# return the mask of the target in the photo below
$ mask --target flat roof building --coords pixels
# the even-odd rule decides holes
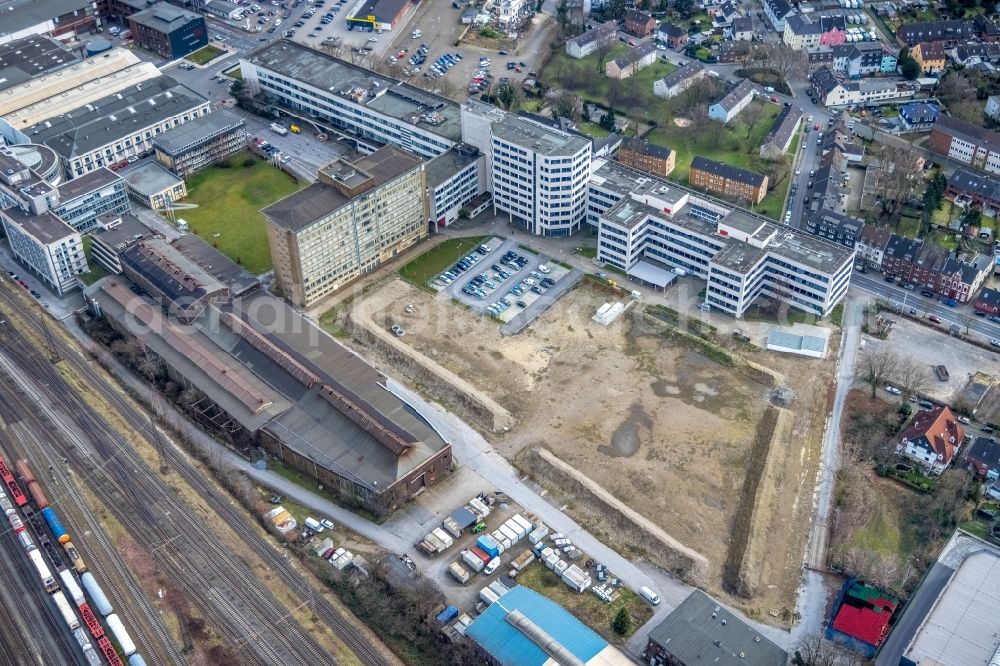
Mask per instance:
[[[138,46],[155,52],[168,59],[178,59],[208,45],[208,30],[203,16],[166,2],[160,2],[152,6],[129,16],[128,21],[133,39]]]
[[[95,227],[98,216],[108,213],[121,214],[131,213],[131,206],[128,198],[126,182],[119,176],[105,167],[90,172],[79,178],[64,182],[57,187],[58,204],[53,207],[53,212],[80,233],[86,233]]]
[[[356,25],[371,26],[376,29],[391,30],[402,20],[413,4],[411,0],[366,0],[348,21]]]
[[[484,172],[487,168],[485,156],[475,146],[459,143],[448,151],[428,162],[425,167],[427,186],[430,225],[434,232],[458,220],[460,210],[468,203],[486,191],[485,176]]]
[[[245,148],[250,140],[250,134],[243,117],[226,109],[219,109],[212,113],[194,118],[157,136],[154,141],[157,159],[162,165],[184,178]]]
[[[198,390],[202,398],[192,410],[194,420],[247,455],[257,445],[274,457],[324,484],[344,501],[384,516],[445,475],[451,468],[451,447],[417,411],[386,388],[384,376],[282,301],[262,291],[234,301],[211,304],[187,325],[164,315],[158,303],[132,292],[129,280],[109,276],[86,290],[91,311],[126,336],[140,338],[148,350],[165,363],[172,377]]]
[[[50,211],[34,214],[17,207],[0,210],[0,220],[14,256],[55,293],[61,295],[78,286],[77,276],[89,271],[80,234]]]
[[[64,159],[68,177],[73,178],[105,166],[114,166],[127,163],[127,159],[152,150],[154,137],[193,118],[209,113],[209,102],[168,76],[159,76],[88,104],[23,130],[24,141],[46,144]]]
[[[244,80],[252,90],[265,92],[273,97],[279,106],[313,119],[334,133],[358,144],[362,149],[372,151],[383,145],[393,145],[426,159],[437,156],[462,139],[459,105],[452,101],[289,40],[280,40],[262,47],[241,60],[241,72]]]
[[[30,2],[19,2],[8,0],[1,8],[3,19],[0,23],[0,45],[35,35],[47,34],[56,38],[69,40],[93,33],[102,25],[97,5],[94,0],[34,0]]]
[[[320,170],[317,182],[264,208],[276,283],[295,306],[308,306],[388,261],[427,235],[426,179],[422,160],[401,150],[386,146],[369,155],[350,162],[339,158]]]
[[[121,274],[123,270],[119,255],[136,242],[153,235],[151,230],[130,214],[118,215],[110,213],[98,217],[96,227],[90,232],[91,242],[91,258],[110,274]]]
[[[66,48],[61,42],[45,35],[33,35],[0,44],[0,92],[25,83],[50,72],[79,61],[80,56]]]
[[[136,201],[147,208],[159,211],[171,208],[174,203],[185,198],[187,194],[185,181],[153,159],[144,159],[120,170],[119,174],[126,184],[129,195]]]

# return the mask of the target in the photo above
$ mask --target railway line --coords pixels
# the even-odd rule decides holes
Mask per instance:
[[[213,574],[186,587],[193,600],[200,600],[204,610],[222,605],[230,624],[225,630],[232,645],[239,646],[245,661],[267,664],[335,663],[291,617],[283,606],[262,590],[245,562],[223,549],[198,520],[179,529],[175,520],[186,512],[163,482],[109,426],[94,416],[75,393],[63,385],[62,378],[28,341],[12,330],[13,335],[0,336],[0,351],[4,350],[65,414],[73,416],[74,425],[92,442],[95,456],[86,453],[90,446],[69,446],[65,452],[76,470],[93,469],[93,487],[110,508],[126,504],[135,510],[126,512],[122,522],[144,529],[146,542],[154,545],[155,555],[176,575],[192,568]],[[313,595],[309,581],[291,566],[283,554],[260,535],[243,514],[178,451],[168,445],[164,451],[169,464],[279,577],[297,597],[312,604],[313,610],[357,656],[362,663],[372,666],[385,664],[380,654],[349,620],[324,599]],[[119,394],[77,349],[56,336],[48,336],[55,351],[137,431],[147,437],[154,436],[151,424]],[[0,299],[23,320],[38,328],[32,309],[5,288],[0,288]],[[208,586],[215,586],[214,605],[204,598]],[[236,603],[259,611],[259,617],[239,609]],[[192,557],[202,560],[193,564]]]

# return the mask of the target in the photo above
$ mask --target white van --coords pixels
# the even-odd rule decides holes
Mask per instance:
[[[499,557],[494,557],[484,566],[483,573],[486,575],[490,575],[501,565],[501,561]]]
[[[658,595],[651,589],[644,586],[640,588],[640,595],[650,603],[653,605],[659,605],[660,599]]]

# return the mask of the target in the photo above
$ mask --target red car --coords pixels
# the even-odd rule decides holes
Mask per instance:
[[[629,40],[627,44],[631,47],[635,47],[636,45],[636,44],[635,40]]]
[[[403,58],[407,52],[407,51],[408,50],[404,49],[400,51],[396,54],[396,56],[397,60]]]
[[[932,322],[937,323],[942,323],[942,319],[938,316],[934,314],[929,314],[927,318]]]
[[[779,101],[777,97],[773,96],[771,96],[770,99],[771,102],[777,104]]]
[[[819,130],[820,126],[818,123],[814,123],[813,128],[813,130]]]

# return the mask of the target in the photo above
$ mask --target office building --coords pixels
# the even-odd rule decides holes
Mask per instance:
[[[766,219],[717,205],[688,192],[665,184],[641,183],[599,217],[597,258],[656,286],[666,286],[672,277],[666,267],[678,267],[707,282],[706,303],[740,318],[757,298],[763,296],[786,302],[797,309],[821,316],[827,315],[846,294],[853,264],[854,250],[804,233],[782,227]]]
[[[459,106],[454,102],[294,42],[280,39],[241,59],[241,73],[246,84],[254,92],[266,92],[281,107],[314,120],[333,134],[356,144],[361,152],[372,152],[384,145],[392,145],[425,159],[436,157],[461,140],[462,134]]]
[[[136,157],[153,150],[153,141],[156,136],[193,118],[209,113],[209,102],[168,76],[160,76],[98,100],[26,129],[19,133],[24,138],[19,142],[35,142],[49,146],[64,160],[68,178],[74,178],[106,166],[124,167],[129,157]]]
[[[121,215],[111,214],[106,214],[98,217],[96,225],[90,233],[91,241],[90,251],[92,260],[110,274],[121,274],[124,270],[119,256],[131,246],[141,240],[152,236],[151,230],[130,214]]]
[[[129,196],[143,206],[152,210],[162,211],[171,208],[173,204],[185,198],[187,194],[186,183],[182,178],[168,170],[155,160],[151,159],[144,159],[128,166],[118,172],[125,182]]]
[[[460,143],[445,153],[427,162],[425,169],[426,175],[430,228],[436,231],[456,221],[462,208],[466,208],[470,216],[476,215],[474,200],[478,197],[486,203],[489,198],[481,197],[486,191],[485,172],[487,168],[485,155],[477,148],[468,144]]]
[[[154,52],[165,58],[172,60],[181,58],[208,45],[208,30],[203,16],[166,2],[160,2],[152,6],[130,15],[128,21],[133,40],[140,47]]]
[[[14,257],[59,296],[78,286],[77,276],[89,271],[80,234],[49,211],[36,215],[15,207],[0,211],[0,219]]]
[[[52,208],[54,213],[81,234],[86,234],[94,228],[98,217],[108,213],[120,215],[131,212],[126,183],[120,176],[105,167],[91,172],[79,178],[64,182],[57,187],[57,203]]]
[[[250,134],[243,117],[225,109],[220,109],[212,113],[196,117],[155,137],[154,144],[157,160],[164,166],[182,178],[186,178],[196,172],[246,148],[250,139]]]
[[[350,162],[339,159],[320,170],[318,181],[264,209],[276,282],[286,297],[295,305],[307,307],[388,261],[427,235],[426,180],[423,161],[393,147],[385,147],[368,156]]]
[[[692,160],[688,178],[691,186],[722,194],[740,201],[748,201],[753,204],[759,203],[767,194],[768,176],[699,156],[695,156]]]

